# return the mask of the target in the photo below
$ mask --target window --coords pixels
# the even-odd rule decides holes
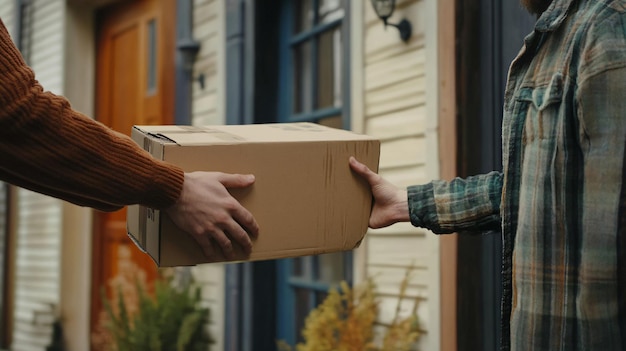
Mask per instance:
[[[312,256],[281,260],[279,264],[278,283],[278,300],[277,304],[279,313],[278,319],[279,323],[278,328],[279,338],[292,344],[301,341],[301,331],[304,326],[305,320],[309,312],[318,305],[326,298],[328,291],[331,287],[337,287],[341,280],[351,281],[351,267],[352,255],[348,253],[335,253],[316,256]]]
[[[303,0],[301,1],[286,1],[283,10],[284,21],[281,32],[281,92],[287,92],[280,95],[281,103],[279,121],[284,122],[294,122],[301,121],[314,122],[339,128],[347,127],[343,120],[347,120],[345,90],[347,66],[345,44],[346,32],[345,17],[346,9],[342,0]]]
[[[228,0],[227,5],[226,33],[227,103],[226,110],[227,122],[231,124],[286,122],[314,122],[338,128],[349,128],[349,89],[348,0]],[[225,349],[245,350],[276,349],[276,340],[284,340],[293,345],[299,341],[300,331],[309,312],[324,299],[329,289],[343,280],[351,282],[352,256],[349,252],[324,255],[226,265],[226,322]]]
[[[147,25],[147,80],[146,84],[147,88],[147,95],[150,96],[156,94],[157,90],[157,28],[156,19],[151,19]]]
[[[279,50],[280,54],[279,73],[280,77],[278,122],[313,122],[337,128],[349,128],[348,80],[347,19],[347,1],[339,0],[304,0],[296,1],[284,0],[282,9]],[[301,340],[301,331],[308,313],[322,302],[330,288],[336,286],[341,280],[351,281],[352,256],[349,252],[280,260],[277,265],[277,275],[278,293],[277,301],[278,319],[278,338],[284,340],[293,345]]]

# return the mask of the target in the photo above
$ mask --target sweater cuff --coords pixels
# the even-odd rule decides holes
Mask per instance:
[[[184,181],[184,171],[178,167],[168,164],[164,164],[159,176],[154,177],[154,188],[151,189],[149,199],[147,205],[156,209],[163,210],[173,206],[176,202],[181,194]]]

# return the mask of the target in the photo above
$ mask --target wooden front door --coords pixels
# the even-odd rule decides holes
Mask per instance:
[[[102,10],[98,16],[97,55],[97,81],[96,118],[106,125],[129,136],[133,125],[150,124],[169,124],[173,123],[175,12],[175,0],[138,0],[134,1],[123,1]],[[102,312],[101,293],[103,286],[109,299],[118,286],[133,288],[136,278],[149,284],[157,277],[157,269],[151,258],[139,250],[126,234],[126,209],[111,213],[95,213],[94,220],[92,293],[92,328],[94,339],[94,349],[99,349],[95,341]]]

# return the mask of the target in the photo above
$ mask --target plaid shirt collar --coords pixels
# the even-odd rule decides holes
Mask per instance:
[[[537,31],[542,32],[554,31],[555,29],[559,27],[567,16],[569,9],[574,2],[574,0],[554,0],[550,5],[546,11],[542,14],[536,23],[535,28]]]

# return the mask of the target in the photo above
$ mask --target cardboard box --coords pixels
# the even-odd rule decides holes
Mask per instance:
[[[354,156],[374,170],[378,170],[380,142],[372,137],[310,123],[288,123],[227,126],[194,127],[186,126],[134,126],[131,137],[155,157],[179,166],[186,171],[217,171],[229,173],[255,174],[256,181],[250,188],[230,190],[234,197],[255,216],[260,228],[259,237],[254,241],[251,256],[245,257],[239,249],[236,260],[261,260],[320,254],[353,249],[359,245],[367,230],[372,201],[372,194],[366,182],[351,171],[348,162],[349,156]],[[165,213],[140,206],[129,206],[127,218],[128,232],[132,239],[161,266],[181,266],[226,260],[221,256],[209,261],[191,236],[181,231],[173,224]]]

